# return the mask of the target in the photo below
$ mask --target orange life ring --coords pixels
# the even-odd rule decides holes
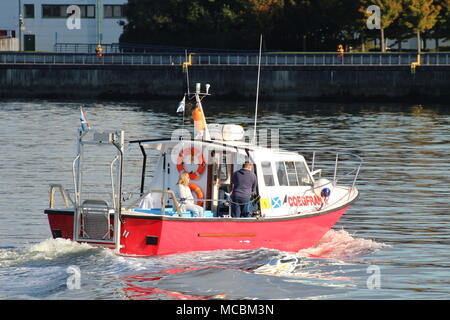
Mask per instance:
[[[180,173],[183,172],[188,172],[189,176],[191,180],[196,180],[200,178],[200,177],[203,173],[206,167],[206,166],[202,152],[201,153],[198,149],[192,148],[186,148],[180,152],[177,161],[177,168]],[[198,156],[199,163],[195,172],[193,171],[189,172],[184,168],[184,161],[183,163],[184,156],[188,156],[189,154],[191,157],[191,163],[192,161],[195,156]]]
[[[200,200],[203,199],[203,192],[200,187],[197,184],[191,183],[189,185],[191,192],[194,192],[197,198],[197,205],[201,206],[203,205],[203,201]]]

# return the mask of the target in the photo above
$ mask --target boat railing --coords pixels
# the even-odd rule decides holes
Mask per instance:
[[[178,214],[181,214],[181,205],[179,200],[173,190],[152,190],[142,195],[140,192],[122,192],[122,200],[124,203],[129,200],[133,201],[128,204],[129,205],[124,206],[124,210],[129,210],[138,207],[141,202],[148,194],[155,193],[159,193],[163,194],[162,202],[164,205],[164,210],[168,200],[167,196],[171,196],[169,199],[173,201],[175,209],[176,209]],[[76,193],[76,189],[65,189],[62,185],[58,184],[50,184],[50,203],[49,208],[54,208],[55,200],[55,194],[57,190],[60,190],[61,196],[62,199],[66,208],[71,208],[75,206],[75,203],[72,199],[71,195]],[[207,202],[213,202],[228,203],[231,201],[228,199],[203,199],[199,200],[203,202],[202,206],[205,210]],[[93,194],[98,195],[109,195],[111,198],[112,192],[103,191],[105,192],[100,191],[84,191],[85,195],[89,195]],[[179,211],[177,207],[180,209]],[[139,196],[136,198],[134,197]]]
[[[60,192],[61,198],[64,204],[65,208],[73,208],[75,205],[75,203],[70,196],[70,193],[60,184],[50,184],[49,209],[50,208],[51,209],[55,208],[55,194],[58,189]]]
[[[83,196],[80,201],[82,202],[82,201],[91,199],[95,198],[104,197],[109,206],[113,208],[114,204],[113,196],[114,194],[117,199],[118,196],[116,195],[111,191],[87,190],[83,190]],[[69,198],[74,199],[76,194],[76,189],[70,188],[64,188],[65,191]],[[96,187],[100,188],[105,186],[102,184],[97,184],[99,185],[94,185],[91,187]],[[125,197],[127,193],[123,192],[122,194],[124,198]],[[75,201],[72,202],[76,203]]]
[[[150,191],[144,194],[140,197],[132,202],[131,204],[126,207],[125,206],[125,210],[129,210],[133,208],[136,208],[141,202],[143,200],[150,194],[155,193],[160,193],[162,194],[161,201],[161,214],[164,215],[164,213],[166,206],[167,200],[167,196],[171,196],[170,197],[179,216],[182,216],[182,212],[180,206],[180,205],[174,191],[172,190],[150,190]],[[133,193],[127,193],[129,195]]]
[[[336,201],[342,201],[346,196],[349,200],[356,185],[356,184],[363,161],[361,157],[353,153],[345,151],[333,151],[323,150],[319,151],[315,150],[300,151],[307,161],[310,160],[310,171],[313,176],[319,175],[319,179],[324,176],[328,177],[333,186],[338,186],[348,187],[348,190],[344,196]],[[326,182],[322,185],[314,185],[304,193],[326,186],[330,182]],[[321,168],[317,169],[318,165]]]
[[[172,200],[175,209],[178,215],[182,217],[181,205],[180,200],[176,196],[175,192],[172,190],[152,190],[145,193],[141,196],[131,202],[126,206],[124,208],[125,211],[131,210],[139,207],[141,203],[149,194],[156,193],[162,193],[161,202],[161,214],[164,215],[165,208],[167,207],[167,196],[170,196],[170,200]],[[211,199],[204,198],[197,200],[202,202],[201,208],[206,209],[206,204],[209,202],[214,203],[212,202],[221,203],[230,203],[230,199]],[[122,194],[129,199],[133,198],[135,194],[141,194],[136,192],[127,192]]]
[[[77,192],[76,188],[74,189],[66,188],[59,184],[49,184],[50,188],[49,207],[51,209],[55,208],[56,198],[55,194],[58,189],[60,194],[62,202],[65,208],[73,208],[76,203],[71,197],[76,196]],[[108,195],[112,200],[112,192],[108,191],[83,191],[87,198],[91,198],[95,194],[96,196],[103,195]],[[125,192],[123,195],[125,196]]]

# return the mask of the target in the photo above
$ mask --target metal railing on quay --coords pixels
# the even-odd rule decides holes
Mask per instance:
[[[166,65],[181,66],[186,60],[185,54],[177,53],[105,53],[100,57],[95,54],[87,53],[33,52],[0,52],[0,64],[31,64],[74,65]],[[413,53],[346,53],[341,57],[334,53],[273,53],[265,52],[261,58],[261,66],[337,66],[341,65],[348,66],[408,66],[417,61],[417,54]],[[210,65],[227,66],[253,66],[258,64],[258,53],[195,53],[190,53],[192,65],[206,66]],[[420,56],[421,64],[427,66],[450,65],[450,53],[425,53]]]

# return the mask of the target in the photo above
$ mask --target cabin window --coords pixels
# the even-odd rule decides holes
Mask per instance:
[[[261,163],[262,170],[265,186],[275,186],[271,162],[266,161]]]
[[[276,162],[276,167],[278,182],[280,186],[288,186],[288,181],[284,162]]]
[[[294,162],[292,162],[288,161],[290,162],[285,162],[285,166],[287,175],[288,181],[289,186],[298,186],[299,184],[296,171]]]
[[[227,156],[225,152],[224,151],[221,155],[222,159],[221,158],[221,162],[219,165],[219,177],[222,182],[228,181],[230,168],[229,167],[227,160]]]
[[[227,181],[228,179],[228,168],[226,164],[223,164],[219,166],[219,177],[221,181]]]
[[[305,163],[296,161],[298,162],[295,162],[295,166],[297,173],[298,180],[300,185],[303,186],[308,186],[313,184],[313,183],[307,169],[305,165]]]
[[[308,186],[312,185],[312,181],[308,173],[308,171],[304,163],[299,161],[288,161],[284,162],[276,162],[276,168],[278,180],[280,186]]]

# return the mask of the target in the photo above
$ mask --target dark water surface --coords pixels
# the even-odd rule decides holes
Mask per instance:
[[[450,108],[443,106],[383,105],[340,105],[305,103],[285,104],[273,102],[260,105],[258,128],[279,129],[281,147],[289,150],[316,149],[338,150],[356,153],[365,160],[357,183],[362,196],[316,246],[297,253],[298,262],[290,272],[281,272],[272,266],[274,261],[286,253],[262,248],[250,251],[228,250],[142,258],[116,257],[111,251],[60,239],[52,240],[44,210],[48,205],[49,183],[60,183],[72,189],[71,167],[75,152],[75,134],[79,124],[79,103],[35,101],[31,102],[0,102],[0,299],[303,299],[450,299]],[[88,118],[95,127],[101,129],[125,129],[127,139],[167,137],[173,129],[181,127],[181,118],[175,114],[177,102],[152,101],[144,103],[83,102]],[[249,126],[253,125],[253,104],[215,101],[211,98],[204,106],[208,122],[233,123]],[[126,189],[136,190],[139,183],[139,159],[137,150],[128,150]],[[80,289],[70,290],[66,282],[71,275],[71,265],[80,269]]]

